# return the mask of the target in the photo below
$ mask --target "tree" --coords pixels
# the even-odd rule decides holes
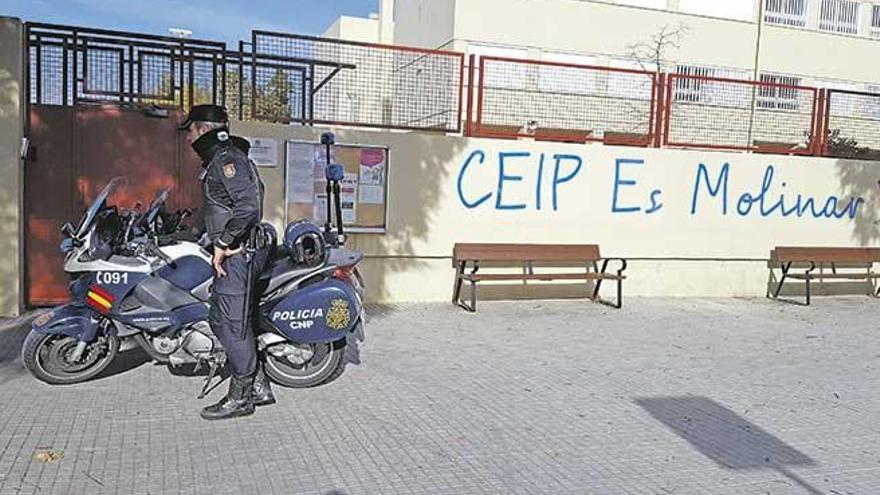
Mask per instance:
[[[172,77],[170,73],[166,73],[156,87],[140,87],[140,94],[148,93],[154,96],[149,97],[139,98],[139,102],[146,105],[171,106],[179,106],[187,110],[190,105],[190,85],[185,83],[181,89],[172,87]],[[210,103],[214,103],[214,95],[210,85],[199,84],[198,80],[192,83],[192,92],[193,96],[192,103],[194,105]]]
[[[239,119],[239,107],[241,107],[241,118],[245,120],[250,119],[252,107],[251,103],[252,95],[252,87],[249,75],[250,68],[245,68],[245,76],[242,81],[237,70],[231,70],[227,67],[226,76],[226,82],[225,105],[231,118]]]
[[[271,78],[263,87],[257,86],[257,118],[278,122],[289,122],[292,120],[291,97],[292,84],[287,75],[282,69],[277,69]]]
[[[646,77],[645,86],[651,85],[655,81],[659,84],[661,73],[668,73],[670,69],[667,65],[669,61],[669,50],[674,49],[679,49],[681,42],[689,30],[688,26],[679,23],[677,26],[665,25],[648,39],[628,45],[627,50],[628,56],[638,64],[639,68],[643,71],[653,73],[651,77]],[[648,105],[636,104],[632,101],[626,101],[627,114],[633,124],[631,131],[638,132],[644,129],[653,130],[653,123],[651,117],[651,109]]]
[[[670,49],[680,49],[681,42],[689,31],[688,25],[680,24],[676,26],[665,25],[647,40],[641,41],[628,45],[627,50],[628,55],[637,62],[642,70],[659,74],[669,72],[668,61],[668,53]]]

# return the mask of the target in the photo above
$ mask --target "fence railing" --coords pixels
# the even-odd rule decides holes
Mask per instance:
[[[195,104],[222,100],[225,63],[225,43],[149,35],[137,35],[117,31],[77,28],[48,24],[28,23],[28,49],[26,55],[29,67],[28,74],[29,102],[39,104],[73,105],[79,102],[95,101],[125,103],[150,103],[173,106],[190,106]]]
[[[828,89],[825,95],[825,103],[822,113],[822,123],[820,127],[821,147],[820,154],[824,156],[880,160],[880,94],[845,90]]]
[[[69,105],[92,101],[188,108],[201,102],[227,105],[233,117],[291,123],[344,125],[397,129],[460,132],[462,123],[462,90],[464,82],[464,56],[460,53],[361,43],[254,30],[250,42],[240,42],[237,50],[227,50],[225,43],[35,23],[27,24],[30,104]]]
[[[302,85],[303,105],[298,116],[291,121],[337,125],[341,124],[416,130],[429,129],[450,132],[460,132],[462,119],[462,91],[464,83],[464,55],[454,52],[345,41],[254,30],[251,41],[254,57],[298,61],[300,71],[289,71],[283,75],[289,87]],[[265,118],[265,110],[287,106],[286,92],[261,92],[260,88],[268,87],[279,78],[279,74],[252,68],[253,91],[257,102],[253,110],[253,118]]]
[[[816,88],[775,83],[679,74],[669,74],[665,100],[664,146],[738,150],[790,154],[814,154],[817,150],[817,124],[818,92]]]
[[[653,141],[658,78],[657,73],[635,70],[485,56],[480,59],[478,80],[475,87],[476,115],[471,129],[474,135],[500,138],[525,137],[557,141],[583,142],[598,141],[607,143],[646,146]]]
[[[640,70],[488,56],[470,57],[465,78],[465,59],[461,53],[328,39],[254,30],[249,41],[240,41],[237,50],[227,50],[226,43],[36,23],[27,23],[28,99],[30,104],[63,105],[96,102],[188,108],[199,103],[224,104],[235,118],[309,125],[318,124],[445,132],[495,138],[524,138],[568,142],[599,142],[616,145],[676,147],[880,159],[880,94],[783,84],[785,77],[759,81],[714,77],[699,73],[662,74]]]

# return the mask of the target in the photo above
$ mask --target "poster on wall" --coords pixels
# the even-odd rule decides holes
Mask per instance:
[[[377,148],[361,150],[360,158],[359,175],[360,181],[358,193],[359,193],[359,202],[371,204],[380,204],[384,203],[384,184],[386,161],[386,150]]]
[[[250,148],[248,154],[257,166],[268,167],[273,167],[277,166],[278,144],[276,139],[268,138],[262,138],[244,137],[250,144]]]
[[[386,200],[388,148],[372,146],[339,144],[332,147],[330,160],[343,166],[344,177],[340,184],[340,202],[343,225],[353,232],[384,232],[386,221]],[[327,219],[327,185],[324,174],[327,161],[325,147],[318,142],[288,141],[286,159],[286,212],[288,221],[303,217],[322,225]]]

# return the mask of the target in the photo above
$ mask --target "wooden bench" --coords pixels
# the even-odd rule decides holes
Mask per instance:
[[[487,281],[512,281],[595,280],[595,285],[591,299],[599,302],[599,291],[603,280],[613,280],[617,282],[617,300],[615,307],[622,308],[622,284],[625,277],[623,273],[627,266],[626,260],[619,258],[602,258],[598,245],[564,245],[455,243],[453,253],[453,263],[456,273],[452,302],[471,312],[476,312],[476,287],[478,282]],[[569,271],[562,273],[535,273],[535,263],[552,264],[556,266],[582,266],[584,270],[579,272]],[[521,264],[524,273],[490,273],[480,272],[481,268],[501,264],[512,265]],[[461,300],[461,290],[465,280],[471,284],[469,305]],[[616,274],[606,272],[608,265],[611,260],[621,262]],[[602,261],[601,271],[597,266]]]
[[[629,146],[646,147],[650,144],[651,139],[648,135],[639,133],[617,132],[609,132],[604,132],[603,143],[604,145]]]
[[[799,143],[758,140],[754,140],[753,143],[754,147],[753,151],[756,153],[771,154],[789,154],[800,153],[806,150],[805,146]]]
[[[778,246],[771,252],[771,263],[777,264],[781,269],[782,275],[771,297],[777,299],[786,278],[805,280],[806,305],[810,305],[811,297],[811,279],[823,279],[863,280],[870,281],[880,278],[880,274],[872,272],[873,263],[880,262],[880,248],[834,247],[804,247]],[[816,274],[813,272],[818,268],[824,268],[827,264],[833,272]],[[805,269],[803,273],[791,273],[792,267]],[[863,270],[858,272],[848,271],[842,273],[838,270],[854,270]]]
[[[584,129],[547,128],[546,128],[539,127],[536,131],[533,137],[537,140],[543,140],[564,142],[577,143],[585,143],[591,140],[592,134],[592,130]]]

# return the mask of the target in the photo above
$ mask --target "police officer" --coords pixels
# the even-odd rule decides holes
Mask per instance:
[[[203,217],[204,231],[213,248],[213,266],[215,273],[210,303],[209,320],[212,330],[225,349],[231,372],[229,391],[222,400],[202,410],[201,417],[208,420],[222,419],[252,414],[256,405],[273,404],[275,400],[267,378],[258,364],[251,311],[254,286],[266,257],[256,256],[258,228],[262,215],[264,187],[256,166],[248,157],[249,144],[245,139],[229,135],[228,118],[225,108],[215,105],[199,105],[192,108],[180,129],[188,131],[188,139],[202,161]]]

